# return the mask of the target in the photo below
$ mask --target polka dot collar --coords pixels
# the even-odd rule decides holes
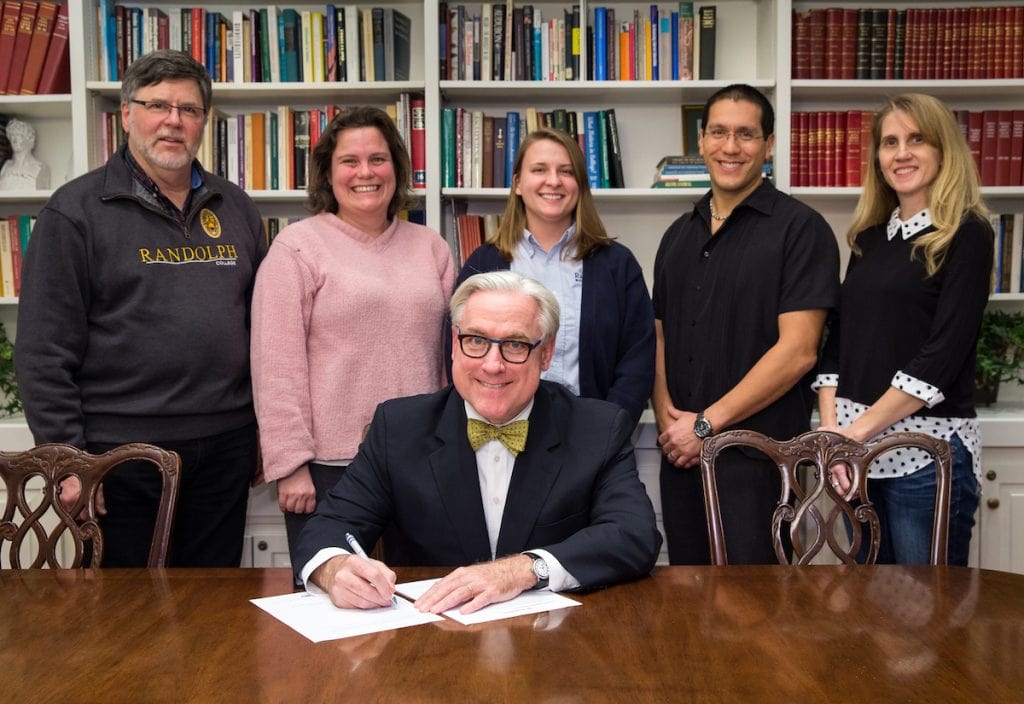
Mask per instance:
[[[887,226],[887,234],[888,240],[892,240],[898,232],[902,232],[902,239],[906,240],[933,225],[928,208],[922,211],[913,216],[907,221],[902,221],[899,217],[899,208],[897,207],[893,212]]]

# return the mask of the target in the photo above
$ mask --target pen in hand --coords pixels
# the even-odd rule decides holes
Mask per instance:
[[[347,542],[352,550],[355,554],[368,562],[371,560],[355,536],[350,533],[346,533],[345,536]],[[391,599],[393,608],[398,606],[397,597],[392,594]]]

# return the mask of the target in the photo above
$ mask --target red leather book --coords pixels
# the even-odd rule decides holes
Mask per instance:
[[[869,157],[872,141],[872,127],[874,116],[873,111],[862,111],[861,124],[861,147],[860,170],[862,182],[867,169],[869,168]]]
[[[981,150],[983,126],[983,113],[979,111],[973,111],[968,113],[968,146],[978,172],[980,178],[982,165]]]
[[[888,8],[886,16],[886,34],[884,72],[884,78],[891,81],[894,77],[896,46],[896,10],[892,8]]]
[[[998,132],[999,110],[985,110],[982,114],[981,151],[981,164],[980,168],[981,184],[986,187],[996,185],[996,156],[998,145]]]
[[[197,61],[205,65],[205,14],[202,8],[193,7],[191,10],[191,34],[192,38],[191,49],[191,55]],[[259,80],[255,75],[253,77],[254,82]]]
[[[1024,5],[1019,5],[1012,8],[1013,12],[1012,25],[1011,58],[1009,69],[1009,74],[1011,78],[1024,78]]]
[[[40,4],[35,0],[23,0],[17,26],[15,41],[10,63],[10,72],[6,87],[6,93],[13,95],[19,93],[29,50],[34,30],[35,18]]]
[[[925,13],[926,32],[925,34],[923,63],[920,78],[926,80],[932,80],[936,78],[938,73],[936,69],[939,45],[941,41],[941,36],[939,10],[935,8],[926,8]]]
[[[802,113],[798,112],[791,112],[790,125],[791,142],[790,149],[790,187],[802,187],[800,177],[800,158],[801,154],[800,143],[800,121]]]
[[[823,135],[823,130],[819,130],[819,124],[822,120],[819,112],[811,112],[808,114],[807,135],[807,148],[806,152],[808,161],[807,180],[806,185],[812,187],[818,187],[821,185],[820,174],[820,154],[819,145]]]
[[[943,8],[938,11],[938,29],[940,40],[936,60],[936,79],[951,79],[953,71],[953,59],[955,48],[954,34],[955,30],[955,10],[951,8]]]
[[[425,99],[412,96],[410,100],[411,114],[411,128],[410,133],[411,149],[410,154],[413,173],[413,181],[412,188],[417,189],[426,189],[426,159],[425,126],[426,114]]]
[[[810,9],[809,56],[809,79],[825,79],[826,73],[826,10],[821,8]]]
[[[847,80],[856,78],[857,49],[858,35],[858,10],[849,8],[842,9],[840,74],[839,78]]]
[[[837,110],[834,114],[835,123],[833,132],[834,140],[832,151],[834,155],[832,185],[838,187],[843,187],[847,185],[846,180],[847,129],[848,121],[846,112]]]
[[[811,16],[810,11],[802,11],[792,10],[792,78],[798,80],[811,78],[810,71],[810,22]]]
[[[822,156],[821,163],[821,173],[819,185],[826,187],[835,187],[836,137],[836,111],[824,111],[819,118],[819,127],[821,131],[819,146]]]
[[[27,95],[36,94],[40,78],[53,32],[57,11],[57,4],[49,0],[41,0],[34,24],[33,34],[28,51],[20,88],[20,94]]]
[[[856,187],[861,185],[861,170],[860,166],[861,146],[861,130],[862,124],[861,119],[862,111],[852,110],[847,112],[845,117],[846,125],[845,150],[844,166],[845,170],[843,185],[850,187]]]
[[[952,62],[950,79],[959,80],[966,78],[967,42],[969,28],[967,24],[967,8],[958,7],[952,10],[952,22],[953,26],[952,37]]]
[[[837,80],[841,78],[842,53],[842,9],[830,7],[825,10],[825,73],[824,78],[831,80]]]
[[[809,127],[810,121],[810,115],[806,112],[800,112],[798,122],[798,132],[796,138],[796,143],[798,147],[798,162],[797,166],[800,185],[805,187],[811,185],[810,176]]]
[[[978,7],[964,8],[964,29],[962,33],[963,48],[962,59],[964,73],[963,79],[972,79],[976,78],[978,56],[976,50],[978,33],[980,29],[979,24],[980,16]]]
[[[70,92],[69,55],[69,29],[67,9],[67,4],[61,4],[58,9],[51,40],[49,44],[37,90],[38,94],[65,94]]]
[[[13,52],[17,32],[18,18],[20,14],[20,3],[16,0],[4,0],[2,7],[2,15],[0,15],[0,94],[5,94],[10,71],[11,59]]]
[[[996,137],[997,141],[996,152],[996,165],[995,186],[1006,186],[1013,185],[1011,178],[1011,155],[1013,110],[997,110],[997,118]]]
[[[1010,161],[1010,174],[1008,186],[1024,186],[1024,110],[1012,110]]]
[[[1007,6],[999,6],[992,9],[994,34],[990,34],[992,56],[992,72],[989,77],[996,79],[1004,79],[1008,77],[1007,69],[1008,59],[1008,41],[1012,36],[1012,30],[1007,19]]]

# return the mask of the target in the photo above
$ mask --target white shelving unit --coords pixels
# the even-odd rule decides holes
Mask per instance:
[[[506,199],[507,189],[441,189],[441,108],[455,105],[496,115],[530,106],[578,110],[615,108],[620,136],[626,189],[597,189],[594,196],[610,233],[634,251],[650,282],[654,258],[663,230],[705,192],[699,189],[657,190],[649,188],[655,165],[663,155],[682,153],[680,105],[703,103],[715,90],[734,82],[747,82],[765,92],[776,108],[775,185],[814,206],[830,221],[846,258],[845,233],[860,190],[855,188],[790,188],[791,112],[807,110],[876,109],[884,96],[909,91],[929,92],[954,107],[976,110],[1024,106],[1024,80],[946,81],[790,80],[791,11],[830,6],[858,7],[855,3],[833,3],[799,0],[716,0],[706,3],[717,7],[716,80],[633,82],[624,81],[514,82],[439,80],[438,2],[431,0],[375,0],[358,6],[389,6],[400,10],[412,19],[410,82],[214,84],[214,104],[228,114],[286,104],[298,108],[334,103],[347,105],[392,103],[402,92],[423,93],[426,103],[427,187],[423,193],[428,225],[442,232],[442,201],[452,199],[466,204],[471,212],[500,212]],[[96,28],[97,0],[69,0],[71,94],[58,96],[0,96],[0,112],[28,119],[37,130],[36,155],[50,166],[54,187],[99,165],[98,116],[119,106],[119,83],[98,81],[99,39]],[[301,215],[305,194],[300,191],[257,191],[250,194],[267,215]],[[0,215],[37,213],[52,191],[0,193]],[[996,211],[1024,210],[1024,188],[984,188],[989,205]],[[632,18],[633,8],[649,9],[651,2],[629,1],[586,2],[579,2],[583,24],[597,4],[614,8],[618,19]],[[879,6],[908,7],[986,6],[993,3],[964,0],[880,2]],[[0,318],[15,335],[16,298],[0,298]],[[23,426],[0,433],[0,447],[12,449],[29,438]],[[227,0],[203,6],[223,13],[260,6],[258,2]],[[546,18],[573,6],[571,0],[532,2]],[[991,304],[1003,307],[1021,307],[1024,294],[996,294]],[[196,3],[140,0],[125,5],[175,9]],[[286,2],[277,6],[323,11],[324,3]],[[1009,450],[1000,442],[999,461],[1005,467]],[[981,554],[1006,554],[988,544]],[[472,12],[478,2],[462,2]],[[581,65],[587,64],[585,40]]]

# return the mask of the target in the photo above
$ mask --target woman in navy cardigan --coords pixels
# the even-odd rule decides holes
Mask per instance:
[[[576,141],[561,131],[541,128],[527,135],[515,161],[508,203],[497,232],[470,256],[460,272],[456,285],[475,273],[510,269],[539,280],[555,294],[562,312],[552,365],[542,377],[563,384],[580,396],[608,400],[624,408],[637,424],[649,398],[654,376],[655,343],[653,309],[641,268],[631,252],[608,236],[595,207],[588,184],[584,157]],[[451,336],[445,336],[450,350]]]

